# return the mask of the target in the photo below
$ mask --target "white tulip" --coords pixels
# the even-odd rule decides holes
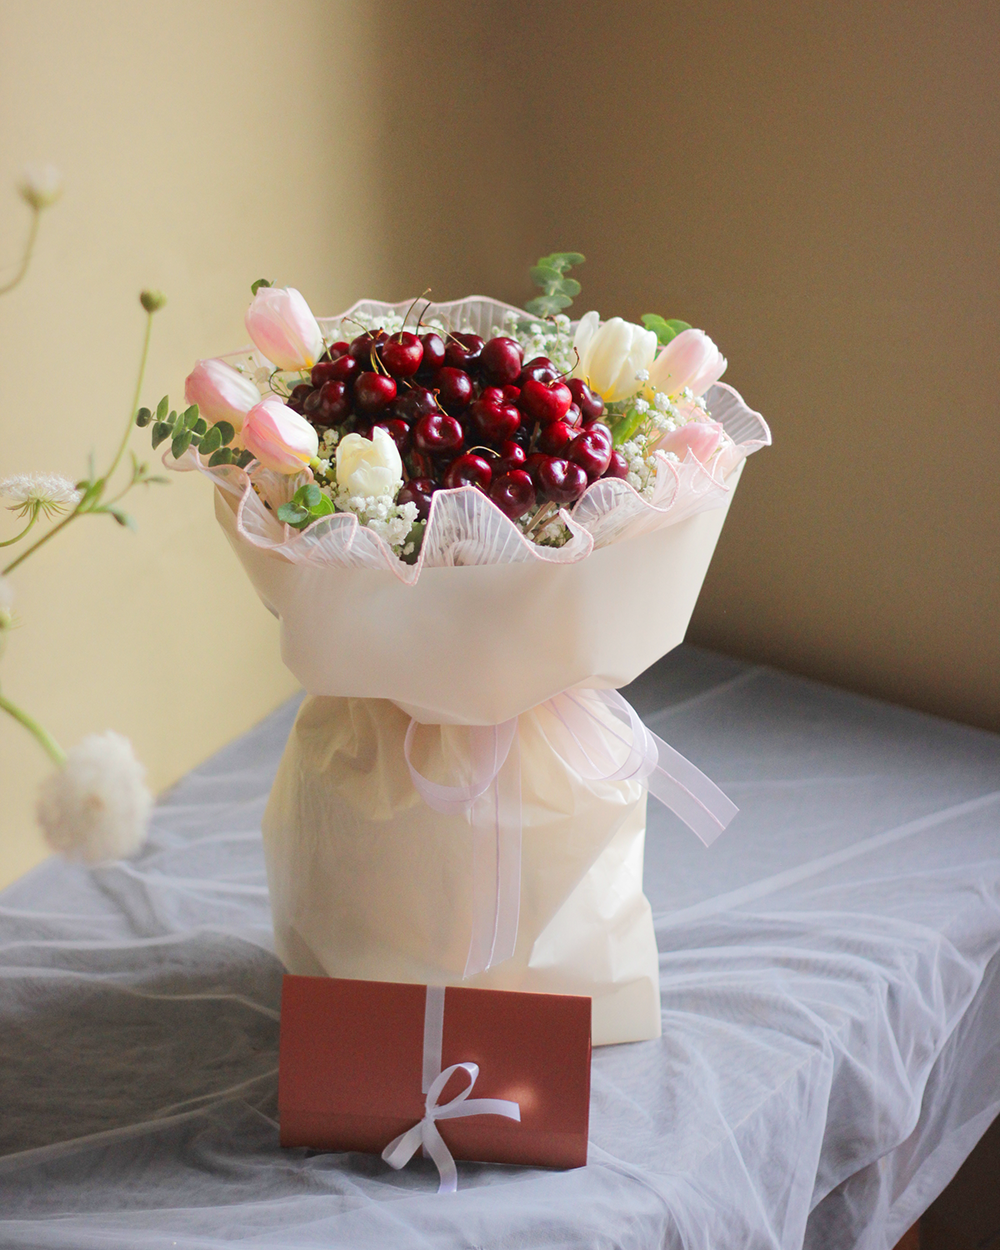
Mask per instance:
[[[655,333],[616,317],[601,325],[597,312],[590,312],[581,319],[574,341],[580,359],[571,376],[583,378],[607,402],[619,401],[634,395],[644,383],[644,375],[652,364],[657,342]]]
[[[698,398],[725,372],[727,362],[711,338],[700,329],[689,329],[683,331],[664,347],[649,369],[649,388],[674,396],[687,387]]]
[[[336,450],[336,473],[338,485],[352,496],[365,498],[395,496],[402,484],[402,462],[395,443],[389,433],[381,427],[374,427],[371,440],[354,432],[341,438]]]

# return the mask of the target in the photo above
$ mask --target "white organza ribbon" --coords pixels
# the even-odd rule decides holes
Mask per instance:
[[[469,726],[471,778],[466,786],[449,786],[429,781],[412,764],[411,749],[418,722],[412,719],[405,738],[404,754],[413,784],[429,807],[445,814],[464,814],[473,828],[473,921],[464,979],[511,958],[515,949],[520,905],[521,825],[520,781],[517,718],[495,726]],[[561,753],[565,763],[585,779],[604,782],[635,780],[645,783],[651,795],[671,810],[708,846],[724,831],[739,810],[702,771],[648,729],[626,700],[615,690],[591,690],[586,693],[614,715],[622,727],[619,733],[587,703],[581,692],[565,692],[542,704],[563,724],[569,738]],[[625,748],[625,759],[617,762],[609,748],[608,737]]]
[[[453,1193],[457,1191],[457,1171],[454,1159],[437,1127],[437,1120],[487,1114],[499,1115],[520,1122],[520,1108],[518,1102],[497,1098],[473,1099],[468,1098],[480,1073],[476,1063],[457,1063],[440,1072],[444,1000],[444,987],[428,986],[425,1009],[423,1069],[424,1074],[425,1114],[418,1123],[391,1141],[382,1152],[382,1159],[397,1170],[405,1166],[421,1146],[437,1167],[440,1179],[438,1193]],[[469,1084],[445,1104],[439,1105],[438,1100],[452,1075],[460,1070],[464,1071],[469,1079]],[[428,1085],[428,1073],[436,1068],[439,1072]]]

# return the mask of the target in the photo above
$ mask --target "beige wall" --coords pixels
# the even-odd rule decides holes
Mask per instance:
[[[335,311],[379,279],[364,191],[370,158],[361,122],[367,70],[352,5],[327,1],[270,3],[6,0],[0,15],[0,264],[16,257],[28,219],[12,189],[24,162],[47,158],[63,170],[67,191],[45,220],[33,270],[24,286],[0,302],[0,475],[36,468],[80,476],[90,447],[109,460],[129,406],[143,323],[136,295],[143,286],[162,287],[170,301],[156,321],[146,399],[179,394],[192,361],[244,343],[242,317],[252,279],[265,274],[300,286],[319,310]],[[214,523],[207,483],[177,474],[169,485],[130,499],[140,529],[134,537],[103,518],[85,518],[15,574],[20,622],[0,670],[4,692],[37,714],[65,746],[94,729],[115,728],[131,737],[158,790],[264,715],[294,688],[279,662],[275,624],[258,603]],[[48,765],[33,741],[4,717],[0,719],[0,884],[39,859],[44,852],[31,816],[35,784]],[[148,450],[147,435],[138,431],[133,443]]]
[[[393,287],[401,293],[430,284],[443,296],[484,289],[517,302],[525,298],[524,264],[555,247],[586,253],[580,305],[637,318],[647,310],[682,317],[708,329],[731,359],[727,377],[771,423],[776,443],[748,466],[689,634],[695,641],[970,722],[1000,729],[1000,458],[997,454],[998,180],[1000,8],[989,3],[825,3],[626,0],[396,5],[387,0],[377,9],[393,43],[383,51],[396,126],[387,133]]]
[[[430,285],[440,298],[480,291],[523,302],[526,264],[554,246],[586,252],[581,310],[679,315],[707,328],[731,358],[729,378],[771,422],[777,444],[749,466],[691,629],[695,640],[972,722],[1000,728],[999,460],[994,452],[998,270],[996,51],[1000,13],[989,3],[790,4],[448,0],[282,3],[6,0],[0,27],[0,185],[8,185],[27,159],[48,158],[64,169],[68,192],[48,219],[30,282],[0,306],[6,368],[0,373],[0,473],[43,466],[76,475],[90,446],[110,449],[127,403],[141,326],[134,295],[142,285],[161,285],[171,298],[157,325],[147,398],[178,389],[192,359],[239,343],[248,281],[263,274],[299,285],[319,310],[331,311],[366,293],[399,299]],[[292,689],[277,659],[275,632],[216,533],[204,484],[183,478],[136,501],[137,538],[92,519],[26,569],[17,584],[23,623],[2,666],[3,683],[69,744],[90,729],[114,726],[133,737],[159,788],[259,717]],[[30,821],[31,793],[45,763],[27,738],[0,722],[0,880],[41,855]],[[0,256],[14,257],[25,222],[12,198],[0,222]]]

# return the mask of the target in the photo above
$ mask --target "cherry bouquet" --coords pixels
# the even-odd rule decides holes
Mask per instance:
[[[657,951],[641,882],[647,789],[669,805],[708,843],[736,811],[697,769],[652,736],[616,691],[682,640],[746,456],[771,440],[766,425],[720,377],[727,363],[707,333],[652,313],[640,325],[590,312],[575,322],[565,312],[580,285],[566,275],[583,257],[558,252],[532,270],[544,293],[524,311],[480,296],[448,303],[360,301],[339,317],[316,318],[299,292],[256,282],[245,322],[253,345],[221,359],[199,361],[186,383],[186,411],[140,411],[169,467],[200,470],[216,484],[216,515],[264,604],[280,618],[282,657],[307,690],[263,822],[278,951],[293,972],[591,994],[595,1043],[653,1037],[659,1030]]]

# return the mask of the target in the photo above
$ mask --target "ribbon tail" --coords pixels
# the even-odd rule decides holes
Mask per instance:
[[[649,732],[658,752],[658,763],[647,779],[649,792],[678,816],[706,846],[710,846],[727,827],[739,810],[725,794],[698,768],[656,735]]]
[[[381,1156],[383,1160],[393,1168],[397,1170],[402,1168],[408,1163],[422,1143],[421,1122],[391,1141],[384,1149]]]
[[[438,1193],[457,1193],[457,1170],[454,1159],[433,1120],[428,1118],[423,1121],[420,1128],[425,1153],[431,1157],[439,1173],[439,1182]]]
[[[473,913],[472,930],[463,979],[468,979],[510,958],[514,952],[518,927],[521,884],[521,850],[522,834],[519,745],[516,720],[503,761],[486,793],[479,798],[471,812],[473,840]]]

